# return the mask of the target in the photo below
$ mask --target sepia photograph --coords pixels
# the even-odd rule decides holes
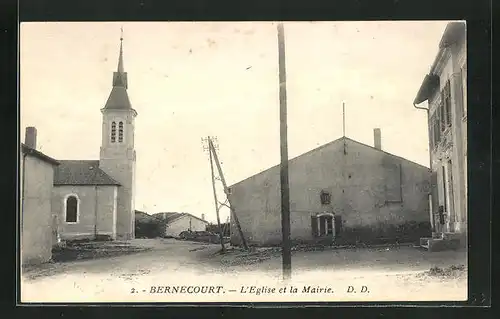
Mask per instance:
[[[467,224],[467,50],[466,21],[433,21],[191,22],[22,22],[19,29],[19,79],[20,109],[18,237],[20,303],[100,303],[363,302],[464,301],[468,299]]]

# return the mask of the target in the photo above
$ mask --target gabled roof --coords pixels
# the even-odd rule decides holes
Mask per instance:
[[[362,146],[369,148],[378,152],[384,153],[392,157],[400,159],[412,164],[429,170],[429,168],[404,158],[374,147],[354,140],[347,137],[341,137],[333,141],[322,145],[318,147],[304,153],[293,158],[289,159],[289,165],[298,159],[304,156],[309,154],[314,153],[322,149],[344,141],[349,141]],[[272,169],[279,168],[280,164],[271,167],[258,173],[244,179],[228,187],[231,188],[241,183],[254,177],[267,172]]]
[[[183,217],[191,217],[199,220],[203,222],[208,223],[209,222],[198,217],[188,213],[180,213],[172,212],[168,212],[166,213],[157,213],[152,215],[159,218],[160,218],[164,220],[168,223],[170,223]]]
[[[24,154],[33,156],[38,158],[46,162],[56,166],[60,164],[60,162],[52,158],[37,150],[30,147],[23,143],[21,143],[21,149]]]
[[[99,168],[99,160],[62,160],[54,172],[54,185],[112,185],[121,186],[118,182],[112,178]]]

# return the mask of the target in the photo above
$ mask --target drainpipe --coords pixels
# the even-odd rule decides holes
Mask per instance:
[[[428,137],[429,143],[428,142],[429,153],[429,167],[432,175],[432,151],[431,140],[432,136],[430,134],[429,122],[430,118],[430,107],[420,107],[413,103],[413,106],[417,109],[421,110],[425,110],[427,114]],[[433,207],[432,202],[430,202],[430,210],[431,218],[433,218],[433,213],[432,209]],[[432,185],[430,185],[431,187],[429,191],[429,195],[431,196],[431,200],[436,200],[432,198]],[[435,220],[431,219],[431,224],[433,232],[434,230],[434,221]],[[432,179],[431,182],[432,184]]]

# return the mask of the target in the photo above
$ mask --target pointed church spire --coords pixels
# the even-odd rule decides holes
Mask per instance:
[[[128,87],[127,74],[124,70],[123,55],[123,28],[121,28],[120,43],[120,47],[118,63],[117,71],[113,73],[113,87],[110,94],[104,109],[132,109],[132,107],[128,97],[127,91]]]
[[[118,65],[117,72],[122,73],[124,73],[123,56],[123,27],[121,27],[120,44],[120,48]]]

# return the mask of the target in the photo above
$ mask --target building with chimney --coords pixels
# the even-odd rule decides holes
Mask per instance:
[[[19,169],[20,175],[19,177],[20,209],[19,221],[21,253],[21,259],[22,265],[41,263],[49,261],[52,256],[52,247],[57,241],[55,230],[55,220],[52,208],[52,198],[54,171],[60,162],[36,150],[36,130],[33,126],[26,129],[26,140],[24,144],[21,144],[19,157],[20,163]]]
[[[428,117],[430,159],[432,173],[431,220],[434,233],[432,244],[436,245],[440,240],[453,239],[465,244],[467,229],[467,68],[466,35],[466,27],[465,22],[452,22],[447,25],[438,47],[438,52],[428,74],[424,79],[414,101],[414,106],[426,110]],[[429,240],[426,245],[431,245]]]
[[[430,234],[428,194],[429,190],[430,172],[428,168],[382,150],[380,129],[374,129],[374,147],[343,137],[289,160],[291,240],[296,243],[347,244],[368,244],[398,242],[418,242],[420,237]],[[232,206],[236,213],[244,236],[249,245],[279,245],[282,241],[281,222],[280,166],[278,165],[230,186],[228,195]],[[231,217],[231,244],[240,245],[241,241],[235,220]]]
[[[56,233],[59,240],[92,239],[106,238],[111,239],[131,239],[135,237],[135,211],[134,207],[136,154],[134,147],[135,120],[137,113],[132,106],[127,93],[128,85],[127,73],[124,68],[123,53],[123,37],[121,37],[117,70],[113,73],[112,82],[112,87],[109,97],[101,110],[102,116],[101,130],[102,136],[99,159],[69,160],[58,160],[51,177],[51,210],[57,221]],[[37,176],[26,171],[25,175],[26,183],[40,183]],[[36,130],[27,127],[26,140],[36,140]],[[23,211],[24,219],[28,218],[27,214]],[[32,149],[36,149],[36,145],[32,145]]]

